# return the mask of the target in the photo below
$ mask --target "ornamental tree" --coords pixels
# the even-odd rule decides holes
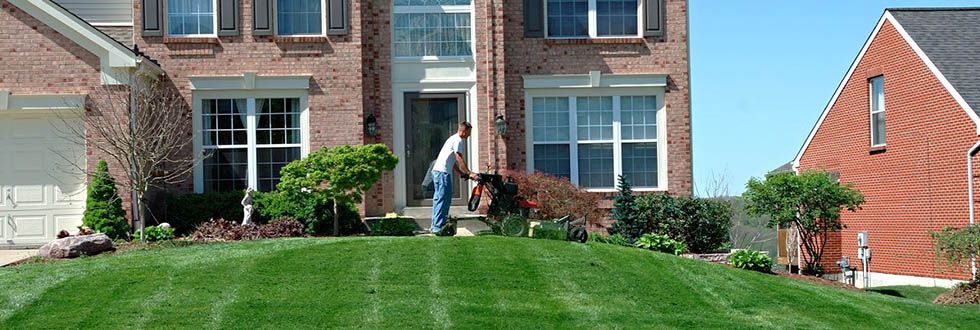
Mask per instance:
[[[753,215],[766,215],[771,218],[767,225],[770,229],[779,226],[796,228],[800,242],[804,250],[802,261],[804,265],[803,271],[808,274],[819,274],[820,262],[830,233],[839,231],[845,227],[840,221],[840,215],[842,208],[855,213],[864,201],[863,195],[850,184],[839,184],[825,171],[806,171],[798,175],[791,172],[775,173],[766,176],[765,181],[753,177],[747,184],[747,189],[744,195],[748,212]]]
[[[953,267],[963,266],[980,252],[980,225],[972,224],[962,228],[946,227],[940,231],[936,232],[930,231],[929,234],[935,242],[934,248],[938,258],[945,260],[948,266]]]
[[[615,197],[611,216],[615,221],[609,229],[610,235],[621,235],[626,238],[631,242],[635,242],[643,234],[645,225],[640,218],[640,211],[636,202],[636,198],[633,194],[631,185],[625,176],[621,175],[618,177],[619,183],[619,194]]]
[[[126,218],[126,214],[122,206],[122,201],[117,191],[115,181],[108,171],[108,166],[106,160],[100,160],[92,177],[87,193],[86,207],[82,221],[83,225],[93,229],[97,232],[103,233],[112,238],[122,238],[127,236],[129,229],[129,225]]]
[[[323,148],[285,166],[281,171],[281,180],[277,187],[279,191],[287,195],[312,194],[317,198],[333,201],[333,235],[340,236],[339,205],[347,205],[361,202],[364,194],[379,180],[384,172],[393,170],[399,160],[383,143],[357,146],[344,145],[332,148]]]

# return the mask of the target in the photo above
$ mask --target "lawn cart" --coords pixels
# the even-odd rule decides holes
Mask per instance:
[[[472,212],[478,209],[483,195],[486,194],[490,199],[487,215],[476,219],[486,223],[495,232],[512,237],[526,236],[529,228],[528,219],[539,205],[534,201],[530,201],[518,196],[518,184],[510,177],[505,178],[497,173],[479,173],[477,180],[477,185],[473,188],[468,204],[468,210]],[[580,241],[572,238],[587,237],[584,227],[584,219],[569,221],[570,215],[554,222],[561,224],[568,234],[569,240]],[[460,219],[452,218],[442,232],[446,235],[456,235],[456,222]]]

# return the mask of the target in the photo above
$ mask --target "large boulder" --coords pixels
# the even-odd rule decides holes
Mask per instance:
[[[113,245],[111,239],[105,234],[100,233],[91,235],[73,236],[57,239],[46,244],[40,248],[39,254],[44,257],[53,258],[74,258],[83,255],[96,255],[103,252],[113,250]]]

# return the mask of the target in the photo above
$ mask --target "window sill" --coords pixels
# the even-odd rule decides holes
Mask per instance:
[[[871,155],[873,155],[883,153],[886,151],[886,146],[882,145],[883,146],[875,146],[870,148],[869,153]]]
[[[274,42],[279,43],[323,43],[328,42],[329,39],[325,36],[274,36]]]
[[[623,37],[621,38],[582,38],[558,39],[546,38],[545,43],[549,45],[581,45],[604,44],[644,44],[646,39],[638,37]]]
[[[220,44],[219,39],[216,37],[163,37],[163,44]]]
[[[475,62],[474,57],[472,56],[444,56],[440,57],[394,57],[393,62],[396,63],[471,63]]]

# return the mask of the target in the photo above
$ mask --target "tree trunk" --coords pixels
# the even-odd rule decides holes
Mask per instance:
[[[335,198],[333,201],[333,234],[336,238],[340,236],[339,211],[338,202]]]

